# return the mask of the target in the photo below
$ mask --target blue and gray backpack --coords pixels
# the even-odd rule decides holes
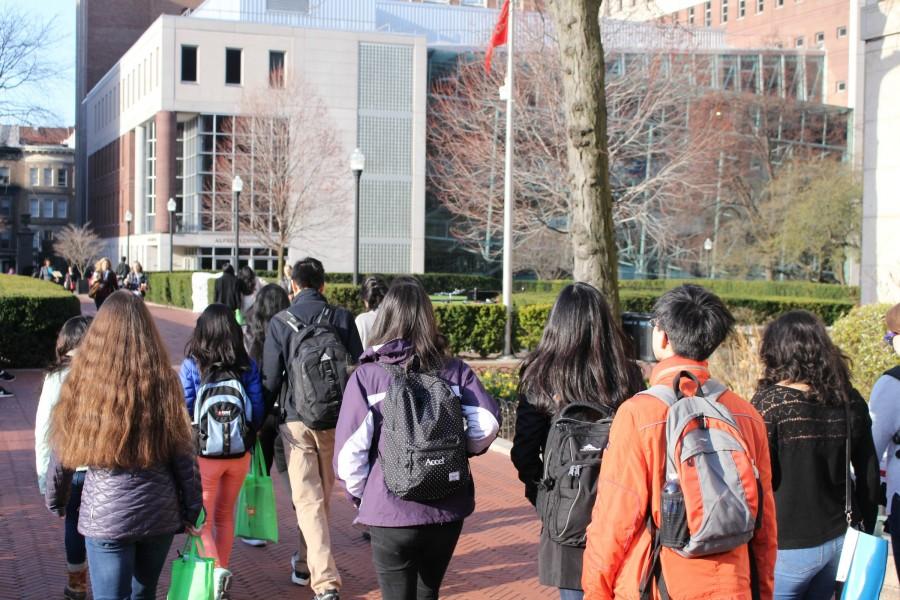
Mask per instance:
[[[239,376],[234,373],[226,371],[212,371],[204,377],[196,398],[192,423],[195,433],[198,456],[213,458],[228,458],[242,456],[250,447],[249,439],[250,429],[249,424],[252,419],[252,407]]]

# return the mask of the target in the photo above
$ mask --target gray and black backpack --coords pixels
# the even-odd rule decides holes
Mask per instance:
[[[585,547],[587,530],[597,492],[597,487],[602,458],[607,445],[612,421],[611,410],[601,410],[590,404],[573,403],[564,407],[554,419],[543,452],[544,472],[538,487],[536,506],[544,527],[552,541],[563,546]]]
[[[192,423],[194,430],[197,455],[209,458],[228,458],[242,456],[252,445],[250,423],[252,419],[252,407],[240,378],[237,374],[223,370],[211,370],[202,380],[195,399]]]
[[[348,379],[349,355],[336,329],[330,322],[333,309],[327,304],[311,323],[304,323],[286,309],[275,317],[285,322],[292,329],[286,361],[290,391],[288,398],[301,421],[312,430],[325,430],[335,428],[346,383]]]
[[[417,501],[431,501],[448,497],[469,484],[470,475],[466,445],[465,421],[459,396],[451,388],[448,383],[433,373],[428,373],[393,365],[381,364],[392,376],[392,381],[381,405],[383,418],[379,456],[386,486],[393,493],[404,500]]]

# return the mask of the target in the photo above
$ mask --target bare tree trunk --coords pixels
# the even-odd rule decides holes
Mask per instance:
[[[607,135],[607,112],[604,85],[605,69],[599,22],[600,0],[548,0],[556,20],[563,74],[569,175],[571,182],[571,226],[574,257],[574,278],[594,285],[604,293],[615,312],[619,311],[617,271],[618,266],[609,179]]]

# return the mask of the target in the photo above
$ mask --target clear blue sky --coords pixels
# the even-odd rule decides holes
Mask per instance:
[[[58,65],[60,75],[57,81],[50,82],[44,86],[46,97],[42,101],[42,105],[56,115],[51,122],[40,124],[47,125],[74,126],[75,114],[75,0],[0,0],[0,11],[4,11],[11,7],[15,7],[38,19],[54,19],[55,39],[48,49],[48,60]]]

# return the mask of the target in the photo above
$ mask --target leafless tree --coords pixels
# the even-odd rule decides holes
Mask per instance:
[[[41,102],[47,95],[47,85],[58,79],[61,67],[48,58],[48,50],[57,42],[57,33],[53,19],[45,20],[37,19],[12,3],[7,3],[0,13],[0,121],[30,124],[46,121],[54,116]]]
[[[688,120],[701,114],[691,104],[695,92],[684,73],[688,61],[679,61],[678,55],[659,51],[626,55],[607,65],[605,112],[607,116],[609,171],[608,184],[613,200],[612,211],[620,257],[634,263],[638,270],[647,271],[647,256],[668,257],[685,254],[684,240],[669,228],[672,215],[709,192],[710,180],[701,174],[715,137],[707,136],[708,119],[698,119],[688,128]],[[526,32],[517,60],[515,155],[515,266],[564,275],[573,272],[573,253],[558,251],[547,254],[546,247],[572,243],[572,224],[577,222],[570,176],[561,64],[558,51],[545,32]],[[496,96],[503,77],[495,72],[486,75],[478,61],[463,62],[432,90],[429,133],[430,184],[440,202],[454,215],[453,233],[464,246],[491,261],[501,249],[504,104]]]
[[[89,222],[82,226],[68,224],[55,234],[55,240],[53,246],[54,252],[66,260],[69,265],[75,266],[82,275],[86,272],[89,267],[103,252],[104,244],[90,226]]]
[[[235,118],[232,125],[233,135],[226,144],[233,144],[233,148],[220,148],[222,154],[217,167],[222,172],[240,175],[245,182],[240,204],[240,228],[278,256],[278,273],[282,271],[285,258],[283,252],[301,237],[309,240],[326,225],[346,216],[344,197],[346,176],[343,158],[347,153],[341,145],[324,104],[312,88],[302,80],[285,81],[284,73],[276,73],[271,76],[270,88],[248,94],[242,99],[240,117]],[[230,177],[217,180],[219,185],[230,189]]]

